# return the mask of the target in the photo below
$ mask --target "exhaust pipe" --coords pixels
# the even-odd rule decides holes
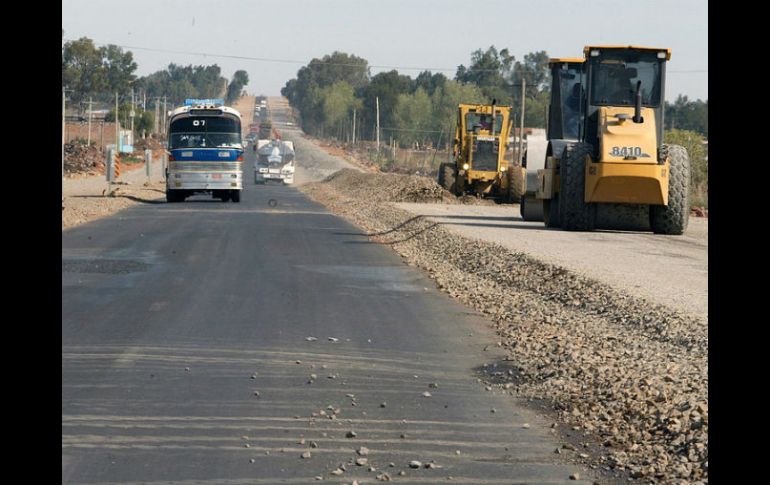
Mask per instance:
[[[641,108],[642,104],[641,87],[642,82],[640,79],[637,83],[635,97],[635,113],[633,119],[632,117],[634,123],[642,123],[643,119],[641,116]]]

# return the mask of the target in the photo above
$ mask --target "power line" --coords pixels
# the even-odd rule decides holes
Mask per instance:
[[[310,62],[300,60],[244,56],[187,51],[183,51],[114,44],[107,44],[94,42],[94,45],[104,46],[113,45],[125,49],[131,49],[155,52],[199,56],[204,57],[223,58],[254,61],[259,62],[269,62],[289,64],[307,65],[310,66]],[[423,71],[437,71],[456,72],[458,68],[404,66],[384,65],[375,65],[373,64],[366,67],[377,69],[393,69]],[[359,64],[349,63],[335,63],[322,61],[316,64],[345,67],[363,67]],[[708,73],[708,69],[697,69],[695,70],[668,70],[667,73]],[[480,72],[499,72],[499,69],[480,69],[467,67],[465,71]],[[537,72],[527,69],[518,69],[514,72]],[[63,39],[68,42],[74,39]]]
[[[410,129],[393,128],[387,127],[382,127],[379,129],[384,130],[393,131],[412,132],[433,133],[442,133],[446,130],[432,130]]]

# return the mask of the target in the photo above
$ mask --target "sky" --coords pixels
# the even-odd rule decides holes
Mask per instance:
[[[486,0],[482,1],[438,0],[134,0],[128,2],[112,0],[62,0],[62,25],[65,41],[88,37],[98,45],[115,44],[131,51],[138,66],[136,74],[142,76],[167,68],[168,64],[219,65],[228,80],[236,70],[247,70],[250,82],[245,88],[250,94],[279,95],[284,84],[312,59],[339,51],[365,58],[372,67],[371,75],[394,68],[413,77],[426,68],[453,78],[458,65],[469,65],[471,52],[494,45],[498,50],[505,48],[520,62],[526,53],[544,50],[552,57],[581,57],[585,44],[629,44],[673,49],[667,68],[666,99],[671,102],[680,94],[705,101],[708,97],[708,0]]]

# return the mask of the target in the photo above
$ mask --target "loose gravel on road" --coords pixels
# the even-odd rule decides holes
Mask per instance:
[[[305,185],[301,190],[366,231],[371,241],[392,246],[408,263],[426,270],[439,288],[491,318],[499,336],[497,345],[506,349],[508,362],[500,363],[500,368],[510,368],[510,372],[494,371],[487,374],[491,385],[502,391],[547,403],[554,411],[565,434],[583,434],[601,445],[602,452],[592,457],[567,442],[563,451],[600,468],[619,470],[646,483],[706,483],[708,479],[708,348],[707,325],[701,319],[634,297],[612,287],[492,243],[464,238],[448,231],[436,223],[393,207],[389,202],[421,202],[452,203],[451,197],[429,178],[342,170],[319,183]]]

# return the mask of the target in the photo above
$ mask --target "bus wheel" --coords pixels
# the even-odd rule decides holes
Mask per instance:
[[[228,202],[230,199],[230,192],[226,190],[222,190],[224,191],[218,191],[219,193],[214,197],[220,198],[222,202]]]
[[[241,194],[240,190],[232,190],[230,194],[231,197],[233,202],[239,203],[241,199]]]

